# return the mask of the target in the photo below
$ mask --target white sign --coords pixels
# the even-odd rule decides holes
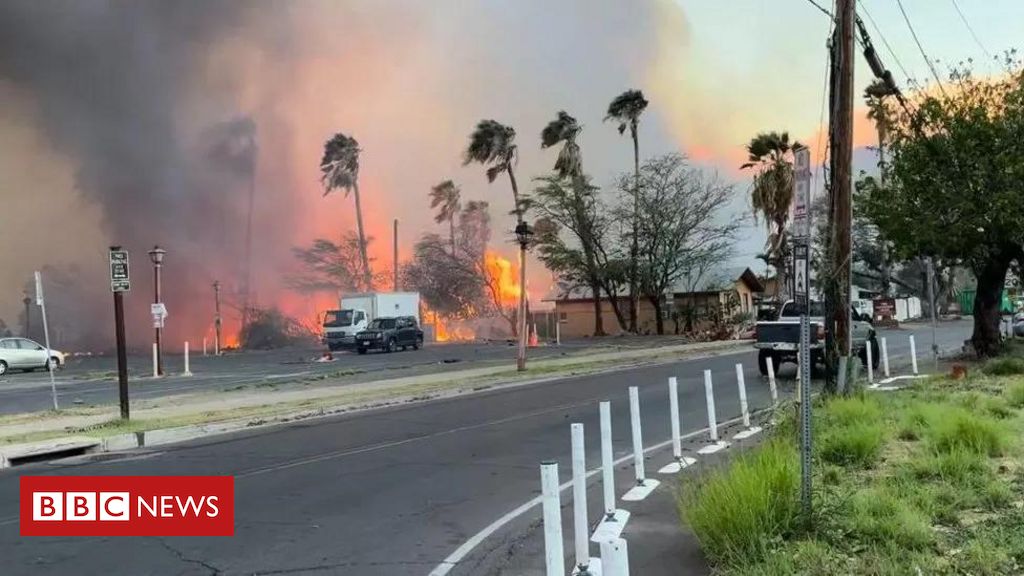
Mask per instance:
[[[41,273],[35,270],[34,275],[35,284],[36,304],[42,306],[44,302],[43,288],[42,284]]]
[[[794,231],[796,237],[808,237],[810,233],[811,218],[810,213],[810,179],[811,175],[810,164],[810,152],[808,148],[799,148],[794,153],[794,188],[793,192],[794,200]]]
[[[159,328],[164,327],[164,322],[168,314],[165,304],[161,302],[162,303],[157,303],[151,304],[151,314],[153,318],[154,327]]]
[[[796,260],[795,281],[795,292],[798,297],[801,297],[807,294],[807,260]]]

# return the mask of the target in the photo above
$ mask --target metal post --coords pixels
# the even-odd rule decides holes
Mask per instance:
[[[676,377],[669,377],[670,412],[673,456],[676,461],[682,461],[680,421],[678,399],[678,385]]]
[[[545,553],[546,576],[565,576],[564,556],[562,534],[558,466],[556,462],[542,462],[540,469],[541,473],[543,518]]]
[[[26,295],[23,299],[23,303],[25,308],[25,319],[24,332],[23,336],[26,338],[31,338],[31,316],[30,312],[32,299]]]
[[[215,317],[214,321],[215,325],[214,355],[219,357],[222,344],[222,319],[220,309],[220,285],[219,281],[215,280],[212,285],[215,293]]]
[[[741,363],[736,363],[735,368],[737,380],[740,404],[742,419],[745,428],[751,428],[751,423],[744,378],[743,367]]]
[[[162,327],[158,324],[155,328],[155,345],[154,343],[155,357],[156,375],[164,375],[162,359]],[[162,263],[154,263],[154,302],[158,304],[161,303],[161,273]]]
[[[614,480],[614,472],[610,401],[601,401],[600,407],[601,450],[602,464],[602,473],[604,508],[606,519],[613,519],[616,511]]]
[[[556,317],[555,328],[556,340],[556,344],[559,345],[561,344],[560,333],[560,324],[561,324],[560,320]]]
[[[867,361],[867,371],[869,385],[874,383],[873,353],[871,343],[871,341],[867,341],[865,349]]]
[[[704,380],[708,421],[710,437],[711,442],[717,443],[719,440],[717,425],[717,420],[713,390],[711,370],[704,370]]]
[[[517,321],[518,327],[517,371],[526,371],[527,324],[526,311],[526,268],[527,244],[521,242],[520,247],[520,290]]]
[[[915,335],[911,334],[909,338],[910,349],[912,365],[912,372],[915,376],[919,374],[919,367],[918,363],[917,356],[916,342]]]
[[[890,371],[889,360],[887,346],[887,340],[885,337],[881,337],[881,350],[883,366],[883,372],[885,377],[888,378],[891,376]]]
[[[590,558],[589,551],[589,527],[587,515],[587,495],[585,453],[584,424],[574,422],[571,426],[574,521],[574,531],[577,574],[584,575],[589,573]]]
[[[769,356],[766,360],[768,372],[770,393],[773,409],[778,405],[778,396],[777,387],[774,364],[773,358]]]
[[[184,376],[191,376],[192,372],[190,371],[189,342],[185,340],[184,345]]]
[[[619,538],[603,541],[600,543],[601,556],[602,576],[629,576],[628,549],[626,540]]]
[[[927,294],[929,301],[931,320],[932,351],[934,366],[934,370],[938,371],[938,358],[939,352],[936,333],[937,329],[937,318],[936,301],[934,289],[934,258],[929,258],[927,262],[927,275],[928,279]],[[1013,332],[1011,320],[1009,335],[1012,337]]]
[[[203,355],[204,357],[208,355],[207,339],[205,336],[203,339]]]
[[[129,420],[129,397],[127,371],[126,339],[124,321],[123,292],[117,291],[114,294],[115,329],[117,353],[118,373],[118,380],[120,411],[121,418],[124,420]]]
[[[54,368],[48,330],[48,322],[46,312],[45,300],[43,292],[41,273],[37,270],[34,275],[35,277],[36,293],[37,302],[41,310],[41,320],[43,325],[44,337],[44,341],[46,349],[46,367],[50,377],[52,402],[54,411],[59,410],[56,387],[55,383]]]
[[[635,473],[637,484],[642,487],[645,483],[644,454],[643,449],[638,388],[632,385],[629,389],[630,408],[634,457]]]
[[[153,377],[156,378],[159,376],[158,359],[158,345],[155,343],[153,343],[152,348],[152,357]]]
[[[393,221],[393,291],[399,291],[399,276],[398,257],[399,253],[398,244],[398,230],[399,222],[397,218]]]

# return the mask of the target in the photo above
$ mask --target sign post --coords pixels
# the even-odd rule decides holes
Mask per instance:
[[[41,316],[44,332],[44,341],[46,349],[46,366],[49,373],[51,388],[52,401],[54,411],[59,410],[55,381],[54,370],[56,367],[52,359],[53,357],[51,350],[45,304],[41,273],[35,270],[34,274],[36,297],[36,303],[41,309]]]
[[[114,303],[115,327],[117,354],[120,413],[123,420],[129,420],[129,404],[126,349],[126,341],[124,323],[123,293],[130,290],[129,260],[128,253],[119,246],[111,246],[109,254],[111,289],[113,293]]]
[[[808,148],[800,148],[794,152],[794,220],[796,232],[794,242],[794,298],[800,313],[800,339],[798,353],[800,375],[798,384],[800,396],[801,504],[804,521],[810,524],[812,516],[811,464],[812,440],[810,380],[811,371],[810,334],[809,315],[810,311],[809,272],[809,241],[811,225],[810,206],[810,153]]]

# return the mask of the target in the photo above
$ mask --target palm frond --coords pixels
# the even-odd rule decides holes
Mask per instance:
[[[358,178],[360,148],[355,138],[342,133],[338,133],[325,143],[323,156],[319,166],[322,174],[321,179],[325,188],[324,196],[336,189],[342,189],[347,194],[355,185]]]
[[[638,121],[640,116],[644,111],[649,103],[640,90],[628,90],[615,97],[609,105],[605,120],[614,120],[619,122],[619,128],[620,134],[625,131],[627,125],[635,126]]]

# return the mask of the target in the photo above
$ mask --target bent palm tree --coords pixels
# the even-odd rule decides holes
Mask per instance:
[[[594,336],[604,336],[602,308],[600,293],[600,283],[595,262],[592,231],[589,227],[590,220],[581,213],[590,200],[587,196],[592,194],[590,187],[586,185],[583,172],[581,151],[576,139],[582,128],[575,119],[564,111],[559,111],[556,118],[547,124],[541,134],[541,148],[548,148],[561,143],[562,147],[555,162],[554,169],[559,178],[570,180],[575,198],[573,204],[576,208],[576,223],[586,264],[590,287],[594,303]]]
[[[346,197],[351,191],[354,195],[360,258],[364,284],[364,289],[372,289],[372,273],[370,269],[367,251],[367,242],[364,230],[361,208],[361,202],[358,184],[359,160],[360,149],[355,138],[339,132],[324,144],[324,152],[320,165],[320,169],[322,173],[322,181],[325,187],[324,197],[337,188],[343,190]]]
[[[792,152],[801,145],[797,142],[790,143],[788,132],[771,132],[757,134],[747,145],[748,161],[740,169],[756,168],[751,190],[751,204],[754,211],[755,222],[759,214],[764,220],[768,230],[765,252],[765,261],[775,268],[777,276],[777,297],[786,285],[786,275],[789,247],[788,229],[790,205],[793,198],[793,179]]]
[[[470,141],[463,155],[463,166],[475,162],[485,166],[488,181],[492,183],[503,172],[508,174],[513,195],[517,225],[523,225],[523,207],[513,169],[517,156],[517,146],[515,142],[515,130],[492,119],[480,120],[470,137]],[[520,244],[520,295],[517,327],[513,328],[518,339],[519,347],[517,357],[517,369],[523,371],[526,367],[525,349],[526,329],[526,244]]]
[[[629,331],[634,333],[638,331],[637,322],[639,296],[637,282],[638,274],[639,240],[636,233],[638,227],[640,175],[638,137],[638,126],[640,117],[649,103],[640,90],[627,90],[618,96],[610,103],[605,120],[613,120],[617,122],[620,135],[628,128],[633,142],[634,162],[634,185],[633,236],[631,250],[631,261],[629,274],[630,290],[630,322]]]
[[[430,208],[439,210],[435,216],[435,222],[439,224],[446,221],[449,223],[450,241],[452,256],[455,256],[456,249],[454,223],[454,219],[461,207],[460,199],[461,195],[460,188],[454,184],[452,180],[446,180],[431,188],[430,194],[431,200]]]

